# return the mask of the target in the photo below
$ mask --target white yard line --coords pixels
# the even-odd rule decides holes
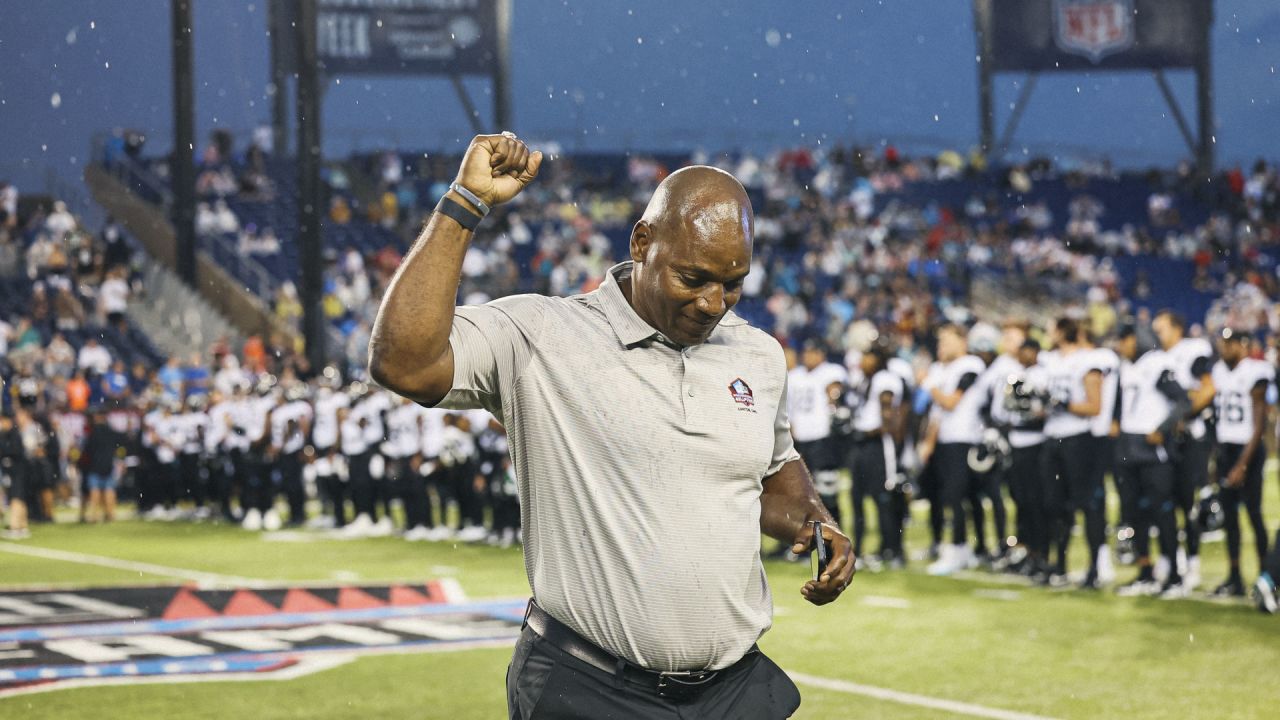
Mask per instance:
[[[161,565],[77,552],[52,549],[10,542],[0,542],[0,551],[18,555],[70,562],[149,574],[196,582],[203,586],[250,587],[268,586],[270,582],[266,581]]]
[[[995,720],[1053,720],[1042,716],[989,707],[855,683],[843,680],[815,676],[794,672],[788,672],[791,679],[798,684],[838,692],[869,697],[882,700],[974,717],[987,718]]]

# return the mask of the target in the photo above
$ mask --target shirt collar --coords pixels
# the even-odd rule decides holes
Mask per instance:
[[[642,319],[627,300],[621,288],[620,282],[629,282],[633,265],[632,261],[625,261],[610,268],[599,290],[601,304],[607,319],[621,344],[625,347],[629,348],[661,334]]]

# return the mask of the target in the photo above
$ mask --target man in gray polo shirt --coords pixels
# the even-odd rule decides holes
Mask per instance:
[[[507,428],[519,487],[527,574],[535,598],[507,675],[510,718],[784,718],[800,704],[795,686],[754,644],[771,625],[772,601],[759,553],[760,531],[805,553],[814,543],[809,521],[819,521],[834,557],[820,580],[805,583],[800,594],[818,606],[835,600],[855,572],[850,542],[832,522],[792,444],[785,408],[786,367],[779,343],[730,312],[750,266],[753,218],[746,192],[732,176],[710,167],[690,167],[674,173],[659,186],[631,236],[631,261],[613,267],[598,291],[570,298],[517,295],[476,307],[455,307],[460,266],[473,231],[491,206],[508,201],[536,177],[542,158],[509,133],[474,138],[455,182],[397,272],[380,309],[370,345],[370,372],[378,383],[426,405],[490,410]]]

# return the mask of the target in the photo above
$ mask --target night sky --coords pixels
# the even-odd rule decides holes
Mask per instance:
[[[797,144],[896,141],[925,150],[973,145],[977,131],[975,50],[970,3],[964,0],[790,3],[743,0],[731,3],[516,0],[513,39],[515,129],[528,139],[557,142],[565,149],[763,148]],[[67,178],[79,177],[93,134],[121,125],[147,131],[151,154],[167,151],[171,138],[169,3],[162,0],[51,0],[23,3],[0,3],[0,176],[29,191],[43,189],[49,168]],[[1042,77],[1015,144],[1034,153],[1109,155],[1122,165],[1174,164],[1188,153],[1148,74]],[[1247,163],[1260,156],[1275,158],[1280,112],[1280,5],[1265,0],[1219,0],[1213,36],[1220,164]],[[330,81],[323,114],[328,154],[393,145],[406,149],[449,149],[469,138],[470,128],[446,80],[347,76]],[[269,118],[266,22],[263,2],[194,0],[197,138],[203,144],[211,127],[228,127],[242,134]],[[1192,76],[1177,72],[1173,82],[1189,116],[1194,117]],[[1003,77],[996,94],[1003,120],[1016,93],[1014,76]],[[491,107],[484,80],[468,83],[485,115]]]

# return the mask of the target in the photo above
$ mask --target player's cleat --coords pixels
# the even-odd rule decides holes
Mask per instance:
[[[1274,615],[1280,608],[1280,601],[1277,597],[1276,585],[1269,573],[1263,572],[1254,583],[1252,596],[1255,604],[1261,612]]]
[[[969,545],[957,544],[955,545],[940,545],[939,559],[927,566],[926,572],[930,575],[939,576],[946,576],[967,568],[973,557],[973,553]]]
[[[426,541],[430,539],[430,531],[422,525],[418,525],[402,534],[403,539],[411,542]]]
[[[1218,597],[1241,597],[1245,596],[1245,588],[1241,578],[1237,575],[1233,575],[1213,590],[1213,596]]]
[[[1187,571],[1182,574],[1183,580],[1183,584],[1190,590],[1195,590],[1202,584],[1200,556],[1196,555],[1187,559]]]
[[[167,519],[167,511],[163,506],[157,505],[154,506],[143,516],[145,520],[151,521]]]
[[[29,530],[25,528],[21,529],[12,529],[5,531],[3,538],[6,540],[22,540],[29,539],[31,535]]]
[[[449,540],[452,536],[452,532],[447,526],[441,525],[430,529],[428,531],[426,539],[433,542],[440,542]]]
[[[859,556],[855,561],[855,569],[859,572],[865,571],[875,573],[877,573],[883,570],[883,565],[878,556],[874,555]]]
[[[1160,592],[1161,586],[1152,576],[1144,577],[1140,576],[1134,580],[1119,586],[1115,589],[1117,595],[1123,597],[1147,597],[1156,595]]]
[[[336,523],[334,517],[330,515],[320,515],[310,519],[306,524],[309,529],[330,529],[334,528]]]
[[[369,536],[373,528],[373,522],[367,514],[360,513],[353,521],[342,528],[339,532],[343,537],[354,538]]]
[[[1154,568],[1154,578],[1157,582],[1162,583],[1166,580],[1169,574],[1171,564],[1168,558],[1161,556],[1156,562]]]
[[[394,534],[395,529],[390,516],[383,516],[369,529],[368,534],[371,537],[386,537]]]
[[[1179,576],[1185,577],[1185,576],[1188,571],[1188,560],[1184,547],[1178,547],[1176,553],[1176,568]]]
[[[1116,580],[1116,573],[1109,546],[1103,545],[1098,551],[1096,567],[1097,571],[1097,580],[1100,585],[1110,585]]]
[[[507,528],[503,531],[500,544],[499,546],[504,549],[509,548],[516,542],[516,531],[511,528]]]
[[[1190,596],[1191,589],[1182,578],[1174,578],[1169,580],[1161,587],[1159,595],[1161,599],[1167,600],[1184,599]]]
[[[1102,589],[1103,585],[1099,578],[1099,572],[1095,569],[1091,568],[1086,575],[1078,587],[1082,590],[1092,590],[1096,591]]]
[[[264,530],[273,532],[279,530],[283,524],[277,511],[273,508],[266,511],[263,515],[262,522],[262,526]]]
[[[262,529],[263,523],[262,513],[256,509],[250,509],[245,514],[242,524],[243,529],[251,531],[258,531]]]
[[[196,508],[192,516],[195,521],[206,521],[210,519],[212,515],[212,510],[204,506]]]
[[[459,542],[470,543],[482,541],[487,535],[486,529],[480,525],[471,525],[463,528],[459,531],[456,537]]]

